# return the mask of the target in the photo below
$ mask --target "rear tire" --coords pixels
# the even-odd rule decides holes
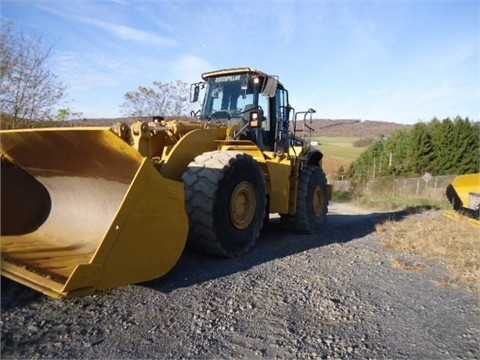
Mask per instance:
[[[325,174],[319,167],[308,165],[303,168],[300,178],[297,201],[297,210],[295,215],[281,215],[282,225],[289,230],[301,233],[313,233],[322,229],[326,221],[327,216],[329,199],[327,181]]]
[[[235,151],[211,151],[196,157],[194,161],[190,163],[182,178],[184,182],[186,199],[186,208],[189,219],[189,233],[188,244],[198,251],[207,254],[225,257],[235,257],[247,252],[259,235],[263,222],[266,205],[266,199],[265,182],[262,170],[256,161],[250,155]]]

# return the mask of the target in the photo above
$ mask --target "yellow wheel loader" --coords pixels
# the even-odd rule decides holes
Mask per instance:
[[[459,214],[465,217],[470,218],[473,223],[480,226],[480,173],[475,173],[473,174],[463,175],[456,177],[452,183],[447,188],[446,195],[452,206],[455,212],[449,211],[444,212],[446,216],[452,218],[459,218]]]
[[[191,86],[191,102],[198,101],[200,92],[204,95],[202,107],[189,121],[163,120],[136,122],[130,125],[120,123],[108,128],[57,128],[2,131],[0,135],[1,165],[1,274],[53,297],[68,297],[90,294],[114,287],[151,280],[162,276],[172,269],[180,258],[187,242],[195,249],[215,256],[232,257],[244,254],[253,245],[270,213],[278,213],[286,228],[302,233],[312,233],[321,229],[325,222],[331,191],[321,166],[322,154],[311,147],[305,138],[306,120],[314,111],[295,112],[288,102],[288,93],[278,78],[251,68],[237,68],[209,72],[202,75],[203,80]],[[303,113],[304,121],[297,121]]]

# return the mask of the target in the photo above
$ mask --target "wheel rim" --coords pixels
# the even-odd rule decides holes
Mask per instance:
[[[255,215],[256,203],[256,195],[254,187],[247,181],[243,181],[236,186],[232,193],[230,204],[230,214],[231,220],[233,224],[237,229],[242,230],[246,229],[250,224]]]
[[[323,213],[325,205],[325,199],[323,195],[322,187],[320,186],[316,186],[313,195],[313,210],[316,217],[321,216]]]

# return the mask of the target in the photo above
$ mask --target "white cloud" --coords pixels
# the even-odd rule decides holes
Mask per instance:
[[[59,4],[55,3],[55,6],[48,3],[41,3],[38,7],[43,10],[55,15],[71,21],[73,20],[100,28],[106,31],[112,35],[123,40],[132,41],[148,45],[163,46],[172,46],[177,44],[176,39],[164,37],[150,31],[146,31],[122,24],[118,22],[107,21],[95,19],[101,17],[102,10],[98,7],[94,16],[90,15],[95,12],[91,2],[74,2],[76,8],[63,9],[58,7]],[[115,2],[120,5],[126,5],[122,0]]]
[[[151,32],[141,30],[131,27],[114,23],[98,20],[87,18],[77,18],[78,20],[101,28],[109,32],[113,35],[124,40],[130,40],[145,44],[151,45],[164,46],[168,46],[175,45],[176,41],[173,39],[163,37]]]
[[[171,72],[173,77],[180,80],[191,83],[201,80],[201,73],[214,69],[214,66],[205,59],[194,55],[190,55],[181,55],[171,66]]]
[[[132,76],[134,71],[131,65],[120,62],[113,58],[100,53],[83,53],[68,51],[55,51],[51,59],[54,64],[55,72],[60,78],[64,82],[73,90],[78,89],[83,90],[94,87],[116,87],[122,85],[122,78],[126,76]]]

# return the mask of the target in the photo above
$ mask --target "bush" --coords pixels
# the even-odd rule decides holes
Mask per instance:
[[[372,137],[369,137],[365,138],[361,138],[353,143],[353,146],[356,147],[368,147],[373,144],[376,140],[376,139]]]

